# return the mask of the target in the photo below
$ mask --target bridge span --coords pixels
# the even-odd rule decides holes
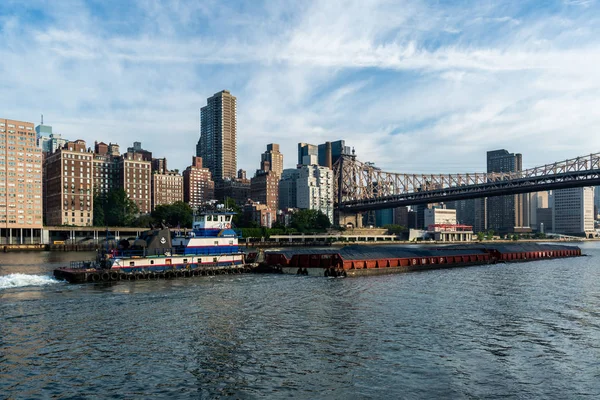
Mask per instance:
[[[361,162],[354,156],[342,156],[334,165],[334,186],[336,209],[343,213],[352,214],[367,211],[412,205],[526,193],[567,188],[600,185],[600,152],[516,172],[502,173],[429,174],[407,174],[386,172],[369,164]]]

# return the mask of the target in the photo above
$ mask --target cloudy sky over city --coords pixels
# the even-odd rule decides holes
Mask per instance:
[[[199,135],[199,110],[213,94],[225,88],[237,97],[238,127],[238,166],[253,174],[268,143],[280,143],[286,167],[295,167],[298,141],[317,144],[344,138],[362,161],[372,161],[387,171],[418,173],[485,171],[485,151],[502,148],[522,153],[525,168],[600,151],[600,5],[595,0],[530,1],[455,1],[321,0],[309,1],[45,0],[1,0],[0,7],[0,117],[39,123],[41,113],[46,123],[69,140],[84,139],[92,147],[94,140],[118,143],[123,149],[138,140],[157,157],[167,157],[170,168],[184,169],[191,161]]]

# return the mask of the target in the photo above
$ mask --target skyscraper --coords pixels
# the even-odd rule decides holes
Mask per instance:
[[[554,191],[554,204],[552,217],[553,217],[552,225],[555,233],[567,234],[584,235],[594,234],[594,217],[593,213],[594,203],[594,189],[591,187],[578,187],[574,188],[564,189]]]
[[[528,216],[529,208],[527,205],[528,195],[519,194],[493,197],[487,198],[487,222],[488,228],[500,233],[514,232],[516,228],[529,227],[529,220]],[[522,171],[522,154],[509,153],[506,149],[487,151],[487,172],[515,172]]]
[[[261,170],[269,170],[274,172],[277,176],[281,177],[283,169],[283,154],[279,150],[279,144],[272,143],[267,145],[267,151],[261,155]],[[267,164],[268,162],[268,168],[266,168]]]
[[[237,166],[236,151],[236,97],[232,96],[229,91],[224,90],[207,99],[207,105],[201,108],[201,124],[200,137],[196,149],[196,156],[202,158],[203,165],[211,171],[212,177],[216,183],[228,178],[232,179],[236,177]]]
[[[40,240],[42,224],[42,153],[36,146],[36,134],[32,123],[0,118],[0,243],[32,243]]]

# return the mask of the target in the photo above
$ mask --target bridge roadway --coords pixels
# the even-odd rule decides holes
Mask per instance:
[[[490,173],[435,175],[411,175],[385,172],[357,160],[351,156],[340,158],[334,167],[337,208],[342,212],[351,214],[366,211],[412,205],[526,193],[577,187],[600,185],[600,153],[589,155],[529,169],[523,171],[507,173]]]

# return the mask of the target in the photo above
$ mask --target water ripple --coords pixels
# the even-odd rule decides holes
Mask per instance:
[[[0,392],[14,398],[241,398],[275,397],[352,399],[357,398],[592,398],[600,396],[600,296],[598,285],[600,274],[592,256],[564,261],[536,262],[352,279],[323,279],[293,276],[223,276],[172,281],[122,282],[112,285],[83,285],[11,286],[0,291]],[[48,278],[51,266],[28,273]],[[600,256],[600,249],[590,247],[586,251]]]

